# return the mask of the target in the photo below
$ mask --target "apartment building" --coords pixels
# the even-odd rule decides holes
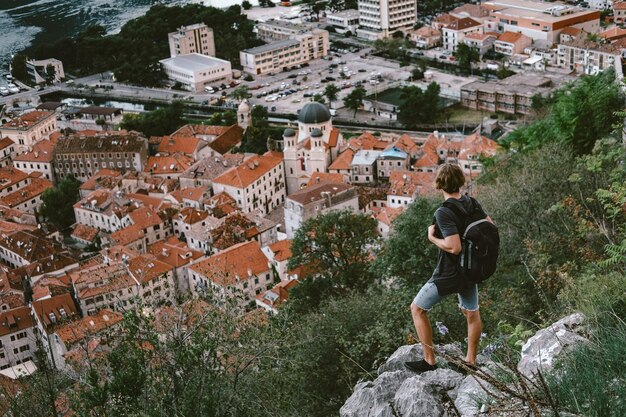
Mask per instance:
[[[269,151],[262,155],[255,155],[248,159],[241,165],[232,168],[213,180],[213,190],[215,195],[224,192],[232,197],[243,212],[249,212],[257,210],[263,214],[267,214],[284,202],[286,195],[283,154]]]
[[[379,179],[388,178],[393,171],[407,170],[409,167],[409,161],[410,159],[409,154],[395,146],[392,146],[382,152],[377,159],[377,175]]]
[[[33,145],[31,151],[17,155],[12,158],[12,163],[14,167],[28,174],[36,173],[40,173],[41,176],[49,180],[54,180],[53,162],[54,158],[55,143],[49,140],[43,140]]]
[[[176,32],[168,33],[168,37],[170,53],[170,57],[195,53],[210,56],[215,56],[215,46],[213,29],[204,24],[200,23],[178,28]]]
[[[329,35],[327,31],[319,29],[314,29],[309,32],[295,35],[288,39],[279,40],[268,44],[240,51],[240,62],[245,72],[252,74],[261,74],[276,73],[310,61],[314,59],[322,58],[328,55],[329,47]]]
[[[382,153],[382,151],[368,150],[359,150],[354,156],[350,165],[351,171],[350,182],[353,184],[372,184],[376,182],[378,178],[377,171],[377,160]]]
[[[0,240],[0,260],[12,268],[17,268],[31,264],[48,256],[57,254],[63,251],[61,245],[51,240],[44,237],[37,231],[30,232],[24,230],[20,230]]]
[[[594,75],[609,68],[614,67],[618,74],[623,74],[622,65],[623,53],[626,49],[626,42],[623,38],[611,43],[604,43],[587,40],[585,32],[577,38],[571,41],[558,45],[557,60],[558,58],[558,66],[580,74]]]
[[[16,151],[20,153],[31,151],[31,146],[43,139],[48,138],[51,133],[57,130],[56,117],[56,113],[49,111],[31,111],[9,121],[0,126],[0,137],[7,137],[12,140],[16,145]]]
[[[266,43],[270,43],[282,40],[291,39],[298,35],[308,33],[313,27],[305,25],[293,23],[285,20],[270,19],[264,22],[260,22],[255,25],[256,33],[257,37]]]
[[[147,139],[135,133],[122,134],[104,133],[92,136],[84,136],[70,135],[59,138],[55,150],[54,169],[55,175],[59,180],[70,174],[80,181],[85,181],[100,170],[106,168],[124,173],[128,171],[142,171],[146,163],[147,157]]]
[[[433,27],[424,26],[420,28],[409,32],[409,37],[411,41],[415,43],[416,47],[424,49],[428,49],[436,47],[442,43],[442,33],[440,30],[432,28]]]
[[[15,366],[25,362],[31,360],[36,349],[36,337],[34,331],[34,323],[30,313],[30,309],[26,305],[0,312],[0,370]]]
[[[417,17],[417,4],[416,0],[358,0],[359,21],[360,27],[357,32],[358,36],[373,40],[388,37],[392,35],[395,31],[406,29],[410,29],[415,25]]]
[[[0,167],[4,167],[12,164],[12,158],[16,153],[16,146],[14,142],[9,137],[5,137],[0,139]]]
[[[0,205],[21,211],[25,213],[36,214],[43,203],[41,196],[47,189],[54,188],[54,184],[49,180],[40,177],[35,174],[33,176],[29,176],[27,185],[0,198]]]
[[[256,295],[271,288],[273,284],[271,266],[257,241],[239,243],[202,261],[189,266],[189,284],[192,294],[200,293],[209,289],[213,290],[216,301],[225,301],[236,297],[238,307],[244,307],[255,302]]]
[[[232,78],[232,72],[231,63],[225,60],[197,53],[184,54],[158,61],[162,64],[164,71],[172,83],[180,83],[184,89],[196,93],[202,92],[207,85],[230,82]]]
[[[600,29],[600,11],[574,6],[561,2],[548,2],[529,0],[488,0],[480,5],[489,11],[490,15],[485,24],[488,30],[494,30],[500,32],[519,32],[535,40],[546,40],[554,43],[558,42],[560,32],[567,27],[573,27],[582,29],[589,33],[597,33]]]
[[[508,56],[510,56],[523,53],[524,49],[532,45],[532,39],[518,32],[503,32],[494,43],[494,48],[495,52]]]
[[[612,5],[613,10],[614,14],[614,22],[617,24],[624,24],[625,21],[626,23],[626,1],[614,1]]]
[[[333,12],[328,11],[326,15],[326,23],[334,27],[337,32],[343,34],[349,32],[354,35],[358,29],[359,21],[359,11],[354,9],[350,9],[346,10]]]
[[[495,42],[498,37],[498,33],[489,32],[487,33],[473,33],[466,35],[462,41],[471,48],[476,48],[478,51],[481,57],[490,50],[492,50]]]
[[[65,79],[65,75],[62,61],[54,58],[38,60],[26,60],[26,71],[32,82],[36,84],[41,84],[50,82],[56,83]],[[52,73],[50,73],[50,68],[52,68]]]
[[[284,212],[286,232],[288,239],[292,239],[303,223],[309,219],[332,211],[343,210],[358,212],[359,209],[357,189],[349,184],[324,182],[323,183],[312,185],[305,188],[292,194],[286,199]]]
[[[468,17],[460,19],[456,18],[449,24],[442,27],[443,45],[444,49],[451,51],[455,51],[458,44],[463,41],[466,36],[472,34],[481,34],[484,30],[483,26],[480,22]]]

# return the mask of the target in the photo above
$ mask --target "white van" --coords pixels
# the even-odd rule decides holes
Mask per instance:
[[[216,91],[210,86],[205,86],[204,89],[205,92],[211,94],[212,94]]]

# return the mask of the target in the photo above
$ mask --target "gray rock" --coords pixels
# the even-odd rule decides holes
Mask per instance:
[[[475,416],[479,414],[483,404],[490,404],[492,400],[489,394],[485,391],[481,385],[491,392],[497,392],[492,386],[480,378],[470,375],[464,378],[457,390],[457,395],[454,404],[463,417]]]
[[[393,402],[394,409],[397,415],[405,417],[441,417],[443,413],[443,408],[441,398],[436,393],[432,386],[428,385],[419,374],[404,381],[396,393]],[[435,371],[427,373],[435,373]]]
[[[340,410],[340,417],[394,417],[390,406],[398,389],[406,379],[413,375],[406,371],[392,371],[390,372],[385,372],[373,381],[360,383],[356,386],[352,395],[344,404]]]
[[[554,359],[577,344],[587,342],[587,338],[583,336],[585,317],[580,313],[575,313],[560,320],[545,329],[540,330],[523,345],[521,355],[521,359],[518,365],[518,370],[524,375],[530,378],[534,378],[534,374],[537,370],[546,371],[552,369]]]
[[[406,345],[399,348],[388,358],[385,364],[381,365],[378,369],[378,375],[391,371],[405,370],[404,362],[411,361],[417,361],[423,358],[423,350],[421,344],[415,344],[411,345]]]

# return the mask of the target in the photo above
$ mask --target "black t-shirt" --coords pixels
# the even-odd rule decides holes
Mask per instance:
[[[464,282],[460,277],[458,273],[459,255],[454,255],[439,249],[437,265],[429,282],[434,282],[440,295],[444,295],[458,292],[463,288]],[[455,214],[449,209],[442,206],[437,209],[434,216],[435,217],[436,231],[435,236],[439,238],[444,238],[460,233],[455,222]],[[467,195],[463,195],[460,199],[451,198],[445,201],[455,204],[464,211],[468,213],[472,213],[474,209],[471,199]],[[481,217],[487,217],[481,206],[477,202],[476,207]]]

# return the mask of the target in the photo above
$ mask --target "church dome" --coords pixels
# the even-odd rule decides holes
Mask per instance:
[[[299,122],[306,124],[314,124],[325,123],[331,119],[331,115],[329,109],[324,105],[320,103],[316,102],[312,102],[305,105],[300,111],[298,117]]]
[[[318,137],[322,137],[323,135],[322,131],[319,129],[316,128],[311,131],[311,137],[316,138]]]
[[[295,136],[296,133],[294,129],[290,128],[286,128],[284,131],[283,136],[286,137],[291,137]]]

